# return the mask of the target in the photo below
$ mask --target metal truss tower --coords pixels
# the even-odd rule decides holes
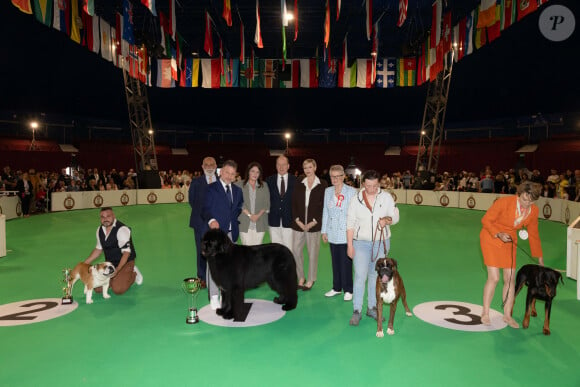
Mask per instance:
[[[437,172],[440,150],[441,141],[443,133],[448,96],[452,72],[453,54],[451,54],[447,57],[452,59],[448,60],[449,66],[444,66],[444,70],[438,74],[437,78],[429,83],[424,111],[423,120],[420,135],[420,141],[417,156],[415,171],[422,173]]]
[[[152,128],[148,97],[146,86],[137,79],[130,76],[126,69],[123,72],[127,104],[128,108],[130,126],[132,138],[136,169],[137,173],[147,170],[158,170],[157,160],[154,139],[154,133]]]

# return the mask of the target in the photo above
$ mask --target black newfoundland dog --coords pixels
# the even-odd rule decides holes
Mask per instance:
[[[219,229],[211,229],[205,233],[202,239],[202,253],[207,260],[214,281],[221,290],[222,298],[222,307],[215,312],[226,319],[244,320],[244,293],[246,289],[254,288],[265,282],[280,295],[272,300],[278,304],[282,304],[282,310],[291,310],[297,307],[297,278],[295,262],[293,255],[287,247],[276,243],[253,246],[246,246],[234,244],[228,237],[226,233]]]

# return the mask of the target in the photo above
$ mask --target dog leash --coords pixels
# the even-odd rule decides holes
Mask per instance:
[[[372,253],[371,260],[371,262],[375,262],[378,259],[379,253],[378,249],[376,255],[373,253],[377,235],[377,233],[380,233],[378,242],[380,245],[382,241],[382,243],[385,259],[387,256],[386,239],[384,233],[384,227],[381,228],[378,222],[377,223],[373,237],[373,241],[371,253]]]

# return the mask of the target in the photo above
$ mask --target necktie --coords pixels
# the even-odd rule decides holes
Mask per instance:
[[[228,198],[230,202],[231,205],[233,203],[233,199],[231,190],[230,189],[230,185],[228,185],[230,184],[226,185],[226,193]]]
[[[285,188],[285,181],[283,177],[281,177],[280,190],[280,196],[284,196],[285,194],[286,189]]]
[[[207,184],[211,184],[213,181],[213,177],[211,174],[209,177],[209,183]]]

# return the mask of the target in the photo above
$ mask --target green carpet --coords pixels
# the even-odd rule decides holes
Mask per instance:
[[[62,317],[39,323],[0,328],[0,386],[364,386],[383,385],[426,386],[537,386],[541,385],[580,386],[578,319],[580,315],[580,301],[576,300],[576,281],[566,278],[552,307],[551,336],[542,335],[544,303],[538,302],[539,318],[532,319],[529,330],[504,329],[491,332],[463,332],[432,326],[416,317],[406,317],[400,304],[395,319],[395,335],[379,339],[375,337],[376,322],[365,316],[357,328],[348,325],[353,305],[339,297],[328,299],[323,294],[331,288],[331,269],[328,245],[321,245],[318,279],[311,292],[300,292],[298,308],[272,324],[247,328],[222,328],[201,322],[196,325],[185,325],[187,300],[181,289],[182,279],[195,275],[194,232],[188,227],[189,209],[188,204],[116,207],[116,217],[132,227],[138,257],[137,264],[144,276],[144,285],[132,287],[126,294],[105,301],[100,294],[93,295],[94,305],[85,305],[80,282],[75,286],[74,297],[80,304],[75,311]],[[391,255],[399,261],[399,270],[405,282],[410,308],[427,301],[452,300],[480,304],[486,275],[479,247],[480,211],[399,205],[402,221],[392,228]],[[0,259],[0,305],[30,299],[61,297],[61,270],[85,259],[95,245],[95,231],[98,224],[98,209],[42,215],[7,222],[7,256]],[[566,225],[541,220],[540,227],[546,265],[565,270],[566,242]],[[246,293],[247,298],[273,299],[274,294],[266,285]],[[523,318],[525,293],[516,298],[514,316],[519,323]],[[501,310],[501,289],[499,285],[491,308]],[[518,251],[518,268],[532,260]],[[199,306],[207,305],[207,293],[204,289],[199,298]],[[520,243],[528,251],[528,243]]]

